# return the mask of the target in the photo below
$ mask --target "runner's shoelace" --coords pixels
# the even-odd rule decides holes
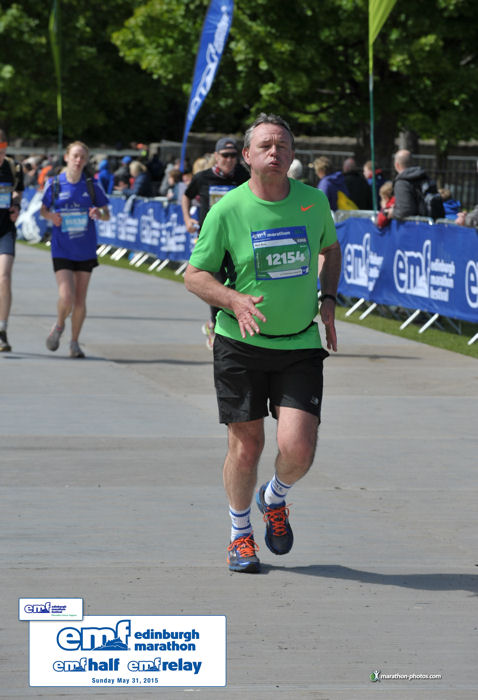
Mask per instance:
[[[272,534],[275,536],[283,536],[287,534],[286,521],[289,515],[289,507],[284,505],[277,508],[269,508],[263,516],[264,522],[270,522],[272,526]]]
[[[232,551],[236,547],[238,552],[241,557],[247,557],[254,556],[255,552],[259,550],[259,546],[255,542],[253,538],[249,535],[233,540],[228,547],[228,551]]]

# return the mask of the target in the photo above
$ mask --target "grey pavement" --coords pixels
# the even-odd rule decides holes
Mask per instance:
[[[290,498],[295,544],[289,556],[276,558],[263,543],[263,524],[257,509],[252,512],[264,572],[259,575],[232,574],[225,563],[229,524],[221,474],[226,430],[217,423],[211,359],[200,330],[207,309],[180,284],[106,266],[94,271],[89,296],[89,314],[81,337],[88,358],[74,361],[67,357],[67,337],[56,354],[46,351],[45,338],[54,320],[56,288],[48,253],[19,244],[14,274],[14,301],[9,330],[13,353],[0,355],[1,422],[1,568],[3,605],[0,698],[69,697],[177,698],[181,693],[196,693],[199,698],[315,698],[319,700],[363,700],[375,697],[429,700],[475,699],[478,694],[478,631],[477,360],[339,322],[339,353],[326,361],[323,416],[317,457],[308,475],[292,489]],[[227,615],[227,688],[162,688],[158,689],[30,688],[28,676],[28,623],[18,621],[18,597],[83,597],[88,615]],[[259,484],[272,477],[275,452],[273,419],[267,419],[267,445],[259,469]],[[369,680],[375,669],[385,674],[441,674],[441,680]]]

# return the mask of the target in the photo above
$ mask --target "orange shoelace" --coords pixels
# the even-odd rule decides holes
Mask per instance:
[[[233,540],[228,547],[228,551],[232,551],[236,547],[238,551],[240,557],[250,557],[255,555],[255,552],[259,550],[259,546],[255,542],[251,535],[247,535]]]
[[[286,505],[275,508],[270,508],[263,516],[264,523],[270,522],[272,526],[272,534],[275,536],[283,536],[287,534],[286,521],[289,515],[289,509]]]

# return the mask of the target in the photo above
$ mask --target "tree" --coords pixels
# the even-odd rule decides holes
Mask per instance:
[[[289,119],[295,130],[311,134],[357,135],[365,153],[369,145],[368,42],[368,2],[364,0],[298,0],[294,3],[278,3],[273,0],[237,0],[228,46],[215,82],[194,128],[222,130],[241,128],[261,110],[278,112]],[[423,137],[436,138],[443,149],[449,141],[476,136],[478,129],[473,114],[477,107],[478,91],[476,52],[478,27],[474,0],[399,0],[375,44],[375,98],[377,151],[379,156],[390,155],[399,128],[416,129]],[[202,21],[208,2],[199,0],[185,4],[180,0],[150,0],[137,8],[134,14],[113,37],[125,61],[134,62],[169,86],[181,85],[186,103]]]
[[[195,121],[193,129],[234,133],[242,130],[261,111],[276,111],[289,120],[296,134],[357,136],[363,157],[369,156],[368,0],[295,0],[294,4],[267,0],[236,0],[233,24],[216,79]],[[87,6],[79,0],[62,0],[65,136],[99,141],[181,139],[199,39],[209,0],[91,0]],[[478,104],[478,12],[475,0],[398,0],[374,45],[376,160],[388,158],[394,147],[394,140],[401,129],[415,130],[424,138],[436,138],[443,152],[449,143],[478,136],[478,121],[474,118]],[[24,0],[3,10],[0,20],[0,121],[11,118],[11,128],[21,135],[54,137],[56,131],[55,84],[47,32],[49,8],[34,0]]]
[[[132,140],[159,140],[164,136],[172,135],[169,105],[176,111],[175,95],[138,66],[125,63],[109,36],[130,16],[132,4],[130,0],[91,0],[88,4],[75,0],[61,0],[61,24],[64,140],[80,138],[90,143],[117,142],[127,143]],[[56,83],[48,35],[48,21],[51,3],[39,3],[34,0],[22,0],[22,4],[12,3],[6,8],[1,7],[0,30],[0,121],[13,136],[56,141],[57,125],[56,102]]]

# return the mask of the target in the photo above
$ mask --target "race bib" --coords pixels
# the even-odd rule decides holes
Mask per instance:
[[[209,188],[209,206],[211,207],[215,204],[228,192],[234,188],[231,186],[227,186],[211,185]]]
[[[66,233],[71,238],[81,237],[86,234],[88,223],[88,210],[78,210],[64,210],[60,212],[62,217],[61,228],[62,233]]]
[[[0,209],[9,209],[11,205],[12,193],[12,187],[10,183],[0,183]]]
[[[308,274],[310,265],[310,249],[305,226],[295,226],[293,227],[264,230],[251,232],[251,236],[254,255],[254,260],[257,280],[281,279],[304,276]]]

